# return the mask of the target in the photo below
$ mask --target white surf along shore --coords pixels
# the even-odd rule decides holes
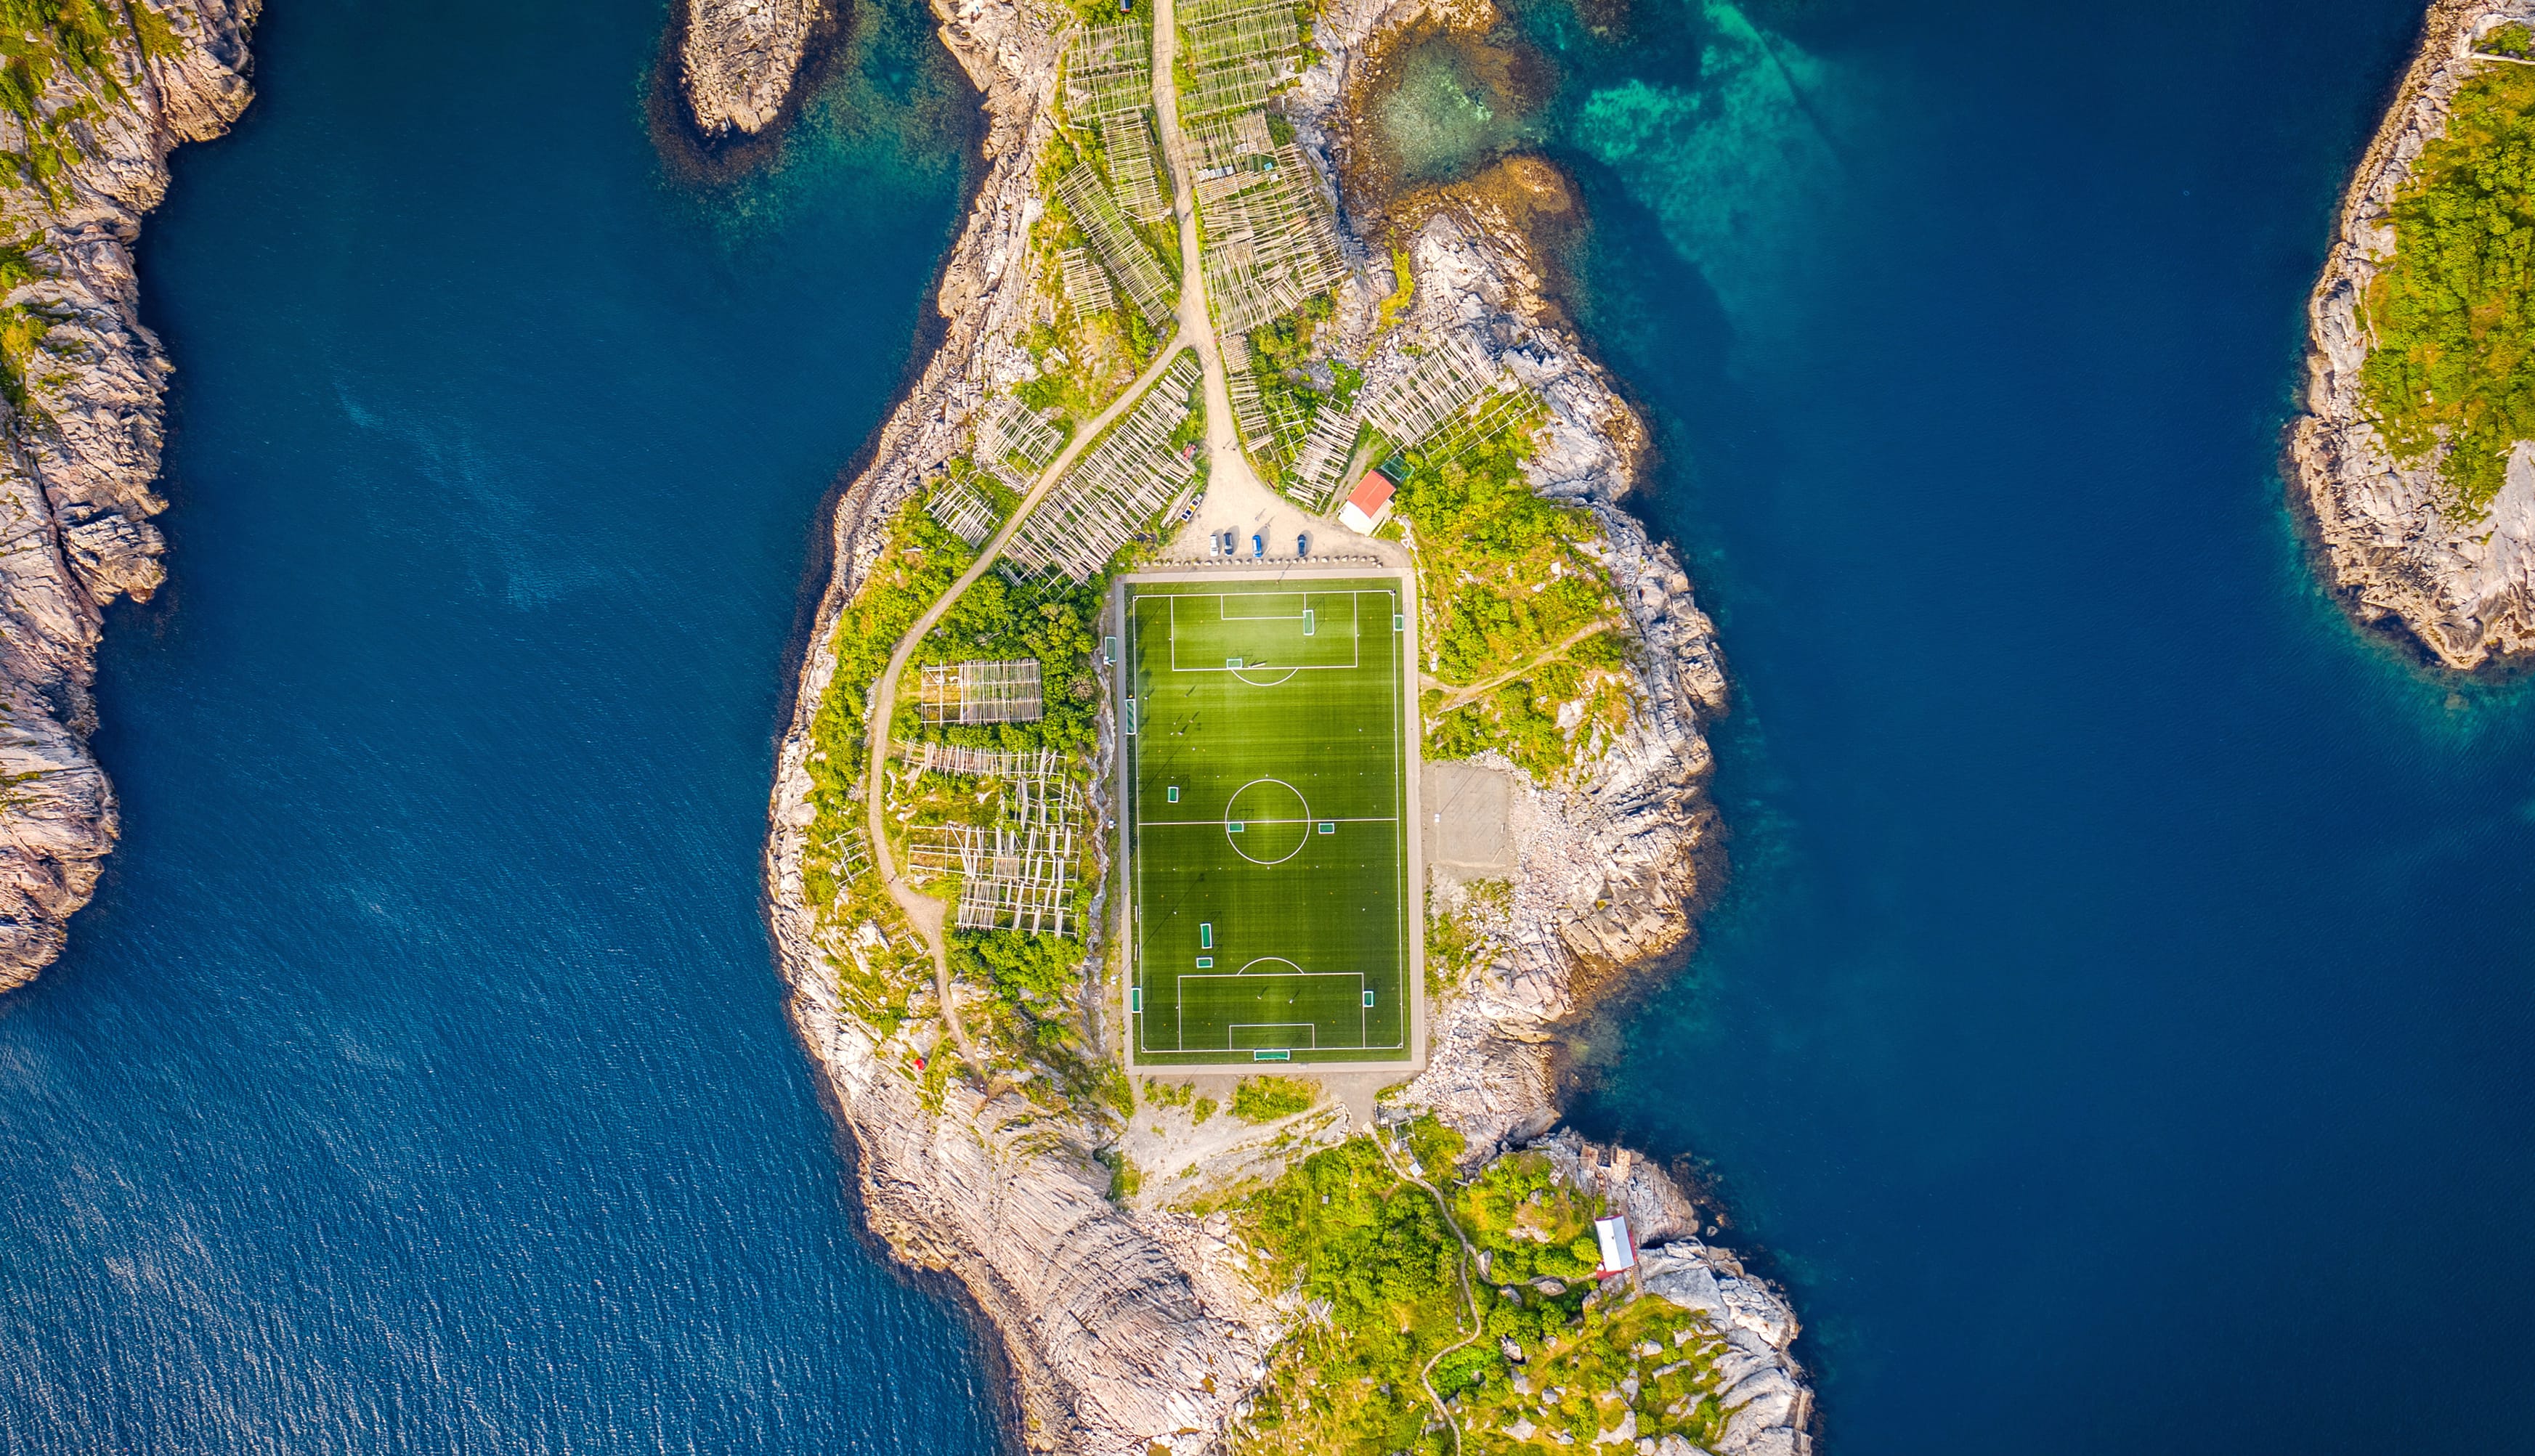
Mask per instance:
[[[1406,242],[1415,292],[1398,313],[1392,258],[1339,226],[1345,272],[1329,328],[1372,388],[1456,340],[1546,407],[1529,477],[1539,493],[1590,510],[1600,531],[1590,547],[1626,617],[1626,722],[1592,740],[1575,774],[1541,784],[1497,754],[1427,767],[1426,796],[1455,807],[1425,844],[1435,906],[1476,927],[1484,950],[1433,1009],[1428,1066],[1402,1087],[1335,1075],[1313,1111],[1259,1125],[1191,1109],[1230,1101],[1232,1077],[1183,1078],[1177,1101],[1140,1097],[1133,1116],[1051,1097],[1026,1064],[977,1074],[956,1049],[958,1013],[983,993],[942,975],[911,987],[906,1016],[867,1021],[839,994],[839,964],[888,939],[879,924],[844,924],[810,899],[808,860],[820,814],[814,723],[839,672],[838,634],[901,513],[972,443],[979,422],[1040,368],[1020,340],[1063,295],[1030,242],[1074,14],[1006,0],[935,5],[943,39],[983,95],[987,169],[940,284],[941,343],[886,423],[834,518],[834,559],[778,756],[765,872],[773,929],[796,1024],[835,1088],[871,1227],[909,1265],[954,1274],[999,1333],[1015,1380],[1021,1438],[1032,1450],[1144,1455],[1244,1449],[1261,1380],[1313,1309],[1269,1276],[1230,1203],[1316,1151],[1430,1114],[1466,1138],[1464,1172],[1516,1148],[1547,1157],[1565,1183],[1633,1217],[1646,1295],[1700,1312],[1719,1341],[1717,1453],[1810,1453],[1814,1409],[1785,1297],[1713,1243],[1714,1223],[1658,1165],[1560,1130],[1553,1049],[1588,988],[1680,952],[1718,858],[1703,723],[1727,705],[1717,642],[1676,555],[1624,511],[1644,432],[1595,363],[1545,312],[1523,240],[1480,203],[1443,210]],[[1160,550],[1163,561],[1203,558],[1212,529],[1309,529],[1322,550],[1405,562],[1402,543],[1359,537],[1270,492],[1243,461],[1214,340],[1190,288],[1174,322],[1206,357],[1209,484],[1203,515]],[[1318,53],[1277,101],[1327,197],[1345,70],[1377,34],[1412,20],[1423,0],[1328,7],[1312,36]],[[780,94],[792,68],[710,0],[687,0],[689,102],[705,115],[730,93]],[[1124,1001],[1097,941],[1081,1007],[1091,1045],[1116,1058]],[[1698,1450],[1677,1433],[1639,1439],[1627,1422],[1605,1448],[1681,1455]],[[1468,1450],[1517,1449],[1529,1431],[1462,1428]],[[1181,234],[1194,257],[1184,158],[1173,156]],[[1113,1192],[1121,1164],[1148,1171],[1135,1190]],[[735,60],[696,65],[725,33]]]

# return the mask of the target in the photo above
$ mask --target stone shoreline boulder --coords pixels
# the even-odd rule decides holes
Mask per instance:
[[[795,84],[815,25],[823,15],[822,0],[683,0],[680,83],[695,126],[708,141],[758,135],[780,115]]]
[[[2433,459],[2406,465],[2393,459],[2361,398],[2361,369],[2372,347],[2365,307],[2369,287],[2396,249],[2391,207],[2427,145],[2443,134],[2455,91],[2480,64],[2469,58],[2476,40],[2504,23],[2535,21],[2530,0],[2439,0],[2428,12],[2421,45],[2344,197],[2337,235],[2311,301],[2306,410],[2291,426],[2287,452],[2292,493],[2315,528],[2332,589],[2363,623],[2399,628],[2445,667],[2469,671],[2500,658],[2535,651],[2535,446],[2521,441],[2511,455],[2503,491],[2486,517],[2453,519]]]
[[[23,404],[0,407],[0,991],[25,984],[63,950],[68,917],[87,903],[118,832],[115,799],[87,743],[96,723],[91,691],[104,609],[120,596],[146,601],[164,580],[162,536],[151,519],[167,504],[152,489],[161,461],[163,396],[172,369],[155,335],[141,324],[133,253],[142,217],[165,196],[172,148],[221,135],[249,102],[247,39],[261,0],[154,0],[175,38],[175,53],[145,57],[134,33],[118,32],[104,61],[127,101],[66,128],[76,152],[55,193],[25,184],[0,195],[0,223],[12,239],[28,239],[26,275],[0,295],[0,307],[37,313],[52,324],[39,346],[43,366],[23,383]],[[47,116],[89,93],[69,66],[52,67],[38,101]],[[0,148],[23,155],[30,140],[17,116],[0,114]]]

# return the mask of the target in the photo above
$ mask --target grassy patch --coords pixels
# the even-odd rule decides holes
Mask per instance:
[[[1702,1447],[1715,1441],[1727,1416],[1719,1398],[1724,1343],[1700,1314],[1620,1285],[1598,1290],[1589,1279],[1595,1198],[1558,1182],[1547,1159],[1533,1152],[1505,1156],[1450,1190],[1454,1221],[1487,1255],[1484,1283],[1425,1192],[1397,1177],[1368,1137],[1317,1153],[1239,1205],[1241,1232],[1264,1253],[1270,1292],[1300,1296],[1308,1316],[1275,1352],[1252,1416],[1233,1437],[1240,1453],[1574,1453],[1631,1423],[1643,1439],[1678,1432]],[[1430,1176],[1448,1179],[1459,1139],[1428,1118],[1410,1125],[1402,1141]],[[1450,1408],[1460,1440],[1445,1429],[1418,1378],[1432,1362],[1431,1382]],[[1471,1275],[1481,1328],[1472,1332],[1459,1289],[1463,1273]]]
[[[1417,1378],[1429,1358],[1466,1333],[1459,1289],[1457,1247],[1430,1197],[1392,1174],[1370,1139],[1356,1138],[1306,1159],[1247,1203],[1244,1230],[1267,1255],[1272,1282],[1299,1292],[1315,1315],[1276,1354],[1237,1448],[1250,1452],[1339,1453],[1445,1452],[1449,1441]]]
[[[1617,637],[1607,634],[1585,640],[1562,655],[1448,713],[1429,712],[1428,758],[1463,758],[1491,749],[1502,754],[1536,781],[1550,784],[1570,774],[1626,726],[1634,699]],[[1439,704],[1442,694],[1429,695]]]
[[[1264,1123],[1309,1111],[1318,1101],[1317,1086],[1306,1078],[1266,1075],[1244,1078],[1237,1084],[1232,1101],[1232,1114],[1246,1122]]]
[[[102,0],[0,0],[0,107],[20,121],[26,140],[20,151],[5,154],[7,185],[36,191],[56,207],[68,203],[68,172],[88,154],[79,129],[132,102],[121,76],[132,52],[122,49],[127,40],[142,59],[181,56],[183,45],[169,22],[143,0],[118,5]],[[71,94],[47,104],[58,84],[65,84]]]
[[[1429,908],[1425,948],[1425,969],[1429,994],[1437,996],[1458,987],[1469,972],[1496,959],[1505,949],[1503,935],[1511,914],[1513,887],[1511,880],[1495,880],[1469,885],[1458,904],[1446,913]]]
[[[1601,626],[1621,620],[1621,607],[1595,555],[1603,536],[1590,512],[1543,499],[1532,490],[1524,471],[1540,417],[1536,401],[1529,410],[1467,417],[1404,458],[1408,470],[1396,496],[1397,529],[1416,551],[1427,674],[1448,688],[1484,685],[1512,668],[1525,671],[1447,712],[1451,693],[1429,693],[1427,757],[1450,759],[1495,748],[1543,783],[1560,779],[1596,754],[1627,722],[1632,700],[1620,637]]]
[[[2494,64],[2467,81],[2455,95],[2446,134],[2426,147],[2392,210],[2397,250],[2372,286],[2366,306],[2377,345],[2362,367],[2363,399],[2397,458],[2413,464],[2436,456],[2450,515],[2463,521],[2482,517],[2501,489],[2511,443],[2535,438],[2535,68]]]
[[[1393,292],[1382,300],[1378,307],[1375,331],[1376,336],[1387,332],[1414,300],[1415,281],[1411,256],[1405,248],[1393,247],[1390,256],[1395,284]]]

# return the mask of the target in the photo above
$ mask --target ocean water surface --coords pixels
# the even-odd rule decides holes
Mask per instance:
[[[1720,627],[1738,709],[1716,732],[1735,875],[1684,978],[1579,1041],[1585,1126],[1703,1161],[1748,1246],[1794,1289],[1834,1453],[2535,1451],[2535,708],[2526,688],[2453,683],[2351,627],[2314,583],[2276,467],[2301,370],[2303,312],[2344,179],[2415,39],[2421,7],[2392,0],[2052,8],[1976,1],[1543,4],[1520,24],[1566,72],[1547,129],[1590,204],[1570,288],[1575,313],[1652,416],[1664,455],[1644,509],[1684,549]]]
[[[890,1274],[857,1236],[848,1164],[780,1010],[756,876],[785,653],[819,499],[896,392],[932,273],[957,222],[974,113],[915,5],[865,6],[830,84],[771,168],[721,183],[681,181],[646,135],[646,100],[664,6],[463,1],[428,7],[294,0],[270,7],[254,40],[261,94],[231,138],[178,153],[173,194],[143,242],[144,312],[178,361],[167,467],[170,589],[154,605],[115,612],[101,664],[99,751],[124,799],[124,840],[63,961],[0,1008],[0,1452],[986,1451],[999,1450],[1000,1398],[954,1304]]]
[[[1557,72],[1515,117],[1465,56],[1429,67],[1415,171],[1536,138],[1577,176],[1591,217],[1568,263],[1567,301],[1653,420],[1663,454],[1644,507],[1686,552],[1722,633],[1739,703],[1717,736],[1736,874],[1683,978],[1577,1041],[1586,1126],[1703,1161],[1746,1247],[1794,1289],[1835,1453],[2487,1451],[2535,1450],[2535,1255],[2526,1244],[2535,1092],[2535,711],[2524,689],[2453,684],[2351,629],[2312,582],[2274,466],[2335,193],[2408,49],[2418,8],[2395,0],[2039,8],[1977,0],[1525,0],[1510,20]],[[168,462],[171,589],[116,615],[101,664],[99,749],[125,799],[125,840],[63,963],[0,1008],[0,1451],[993,1451],[998,1397],[951,1302],[893,1277],[857,1240],[847,1165],[782,1014],[755,898],[771,744],[817,502],[897,387],[965,177],[969,104],[911,2],[863,8],[829,82],[769,167],[715,182],[666,170],[644,128],[661,7],[276,5],[256,37],[262,96],[231,139],[187,151],[142,248],[145,311],[179,362]]]

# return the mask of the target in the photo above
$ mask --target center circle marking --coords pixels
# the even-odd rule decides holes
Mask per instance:
[[[1309,808],[1299,791],[1281,779],[1262,777],[1245,784],[1230,797],[1224,814],[1227,841],[1240,857],[1259,865],[1271,866],[1292,858],[1307,842],[1313,827]],[[1239,835],[1232,833],[1231,824],[1238,822],[1245,826]],[[1251,840],[1263,853],[1253,853],[1243,840]]]

